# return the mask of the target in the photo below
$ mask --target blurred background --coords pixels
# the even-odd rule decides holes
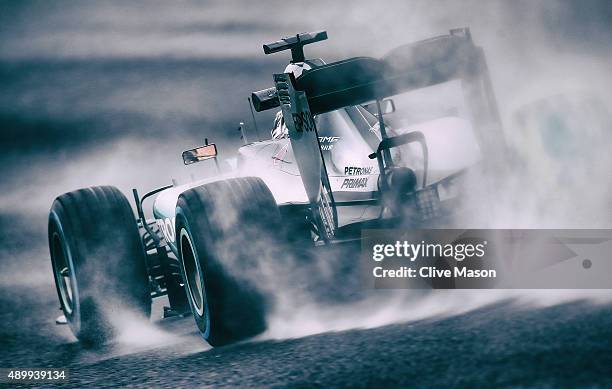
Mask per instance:
[[[28,333],[43,344],[63,343],[71,337],[53,326],[57,305],[46,243],[46,217],[52,201],[59,194],[82,187],[101,184],[117,185],[127,195],[135,187],[142,193],[161,185],[211,173],[205,163],[183,167],[181,151],[203,143],[205,137],[218,144],[221,158],[231,158],[241,143],[238,122],[245,122],[248,141],[257,140],[247,101],[250,92],[272,86],[272,74],[283,70],[289,54],[263,55],[262,44],[299,32],[327,29],[330,40],[306,47],[306,55],[331,61],[358,55],[381,56],[398,45],[447,33],[450,28],[470,26],[474,40],[485,49],[508,141],[520,147],[526,141],[514,127],[517,110],[542,98],[560,93],[596,99],[607,118],[612,87],[612,3],[608,0],[527,0],[505,1],[466,0],[354,1],[172,1],[0,1],[0,251],[0,317],[3,339],[17,344],[21,334]],[[582,191],[597,194],[580,219],[608,226],[612,220],[610,204],[611,166],[609,156],[589,161],[597,174],[581,172],[588,179]],[[578,150],[579,154],[606,155],[610,133]],[[260,137],[268,138],[274,112],[257,115]],[[21,309],[13,310],[18,298]],[[555,193],[565,189],[553,186]]]
[[[219,144],[222,157],[230,157],[241,143],[238,122],[246,122],[249,141],[256,139],[247,99],[252,91],[272,86],[272,73],[282,71],[288,59],[288,53],[264,56],[261,45],[297,32],[326,29],[330,40],[306,48],[307,54],[330,61],[356,55],[380,56],[401,44],[446,33],[453,27],[469,26],[477,43],[485,48],[505,125],[510,125],[512,114],[521,104],[572,88],[609,93],[611,87],[612,6],[608,0],[486,1],[389,1],[379,4],[369,1],[336,2],[312,1],[305,3],[283,1],[249,2],[227,1],[137,1],[111,1],[25,1],[0,3],[0,108],[1,178],[0,205],[3,214],[44,214],[55,195],[75,188],[97,184],[115,184],[125,191],[135,186],[142,192],[175,178],[181,181],[206,169],[202,166],[182,167],[180,151],[202,143],[204,136]],[[266,138],[272,123],[271,114],[258,114],[259,135]]]

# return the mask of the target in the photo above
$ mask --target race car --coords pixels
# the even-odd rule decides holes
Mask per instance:
[[[489,166],[504,149],[500,120],[483,50],[474,44],[468,28],[452,29],[449,34],[395,48],[382,58],[356,57],[326,64],[322,59],[305,59],[304,46],[327,39],[326,31],[299,34],[262,46],[266,55],[290,49],[292,58],[284,72],[273,75],[274,86],[250,95],[255,112],[278,109],[271,139],[240,146],[233,171],[182,185],[169,185],[149,191],[142,197],[133,189],[136,215],[125,195],[113,186],[89,187],[57,196],[49,215],[48,234],[53,272],[63,315],[76,337],[85,344],[102,344],[116,336],[115,322],[123,309],[149,318],[152,299],[167,295],[169,306],[164,308],[164,317],[192,313],[201,335],[213,346],[225,345],[258,335],[266,329],[266,313],[274,303],[259,277],[262,266],[271,261],[282,267],[282,257],[298,244],[316,248],[360,239],[362,228],[395,227],[419,228],[443,225],[457,211],[462,179],[471,171]],[[455,82],[461,107],[438,106],[442,96],[438,90],[434,95],[435,109],[423,109],[421,92]],[[205,145],[183,152],[183,162],[188,164],[217,159],[218,148],[207,140]],[[145,215],[143,202],[154,197],[150,218]],[[403,105],[410,114],[401,115],[399,107]]]

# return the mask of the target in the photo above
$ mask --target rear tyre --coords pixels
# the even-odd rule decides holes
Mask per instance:
[[[134,315],[149,318],[151,308],[151,300],[145,255],[138,228],[128,201],[116,187],[101,186],[82,189],[64,194],[56,198],[50,210],[48,229],[48,235],[52,266],[61,308],[75,336],[83,343],[89,345],[99,345],[113,338],[117,320],[125,314],[126,310]]]
[[[257,335],[266,329],[266,312],[272,302],[261,286],[266,283],[260,265],[273,259],[278,253],[281,230],[279,210],[272,194],[260,178],[247,177],[209,183],[189,190],[180,195],[177,203],[176,222],[176,239],[187,296],[197,325],[204,338],[214,347],[235,342]]]

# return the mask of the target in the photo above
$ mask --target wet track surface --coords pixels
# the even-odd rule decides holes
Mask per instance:
[[[43,228],[35,228],[28,234],[10,232],[27,230],[22,223],[43,224],[45,219],[3,218],[0,226],[4,232],[3,271],[0,286],[0,367],[62,367],[70,370],[69,387],[102,387],[119,385],[176,387],[196,385],[218,387],[289,387],[334,386],[379,387],[412,386],[422,387],[525,386],[563,387],[612,385],[612,306],[608,297],[596,304],[593,299],[578,300],[571,298],[543,306],[534,306],[509,298],[494,299],[462,313],[450,313],[451,307],[410,320],[368,329],[358,329],[374,312],[365,308],[362,312],[352,310],[348,330],[334,332],[332,323],[347,312],[339,309],[312,335],[270,336],[230,346],[212,349],[199,337],[192,317],[159,320],[163,300],[155,301],[152,323],[134,323],[120,342],[96,350],[83,348],[75,339],[67,326],[58,326],[53,321],[60,314],[45,245],[35,243],[29,251],[17,243],[19,237],[42,243],[45,239]],[[310,324],[293,321],[298,330]],[[480,291],[483,296],[494,291]],[[458,299],[456,305],[468,304]]]
[[[218,387],[312,387],[386,387],[407,386],[428,387],[519,386],[542,387],[611,386],[612,381],[612,307],[609,296],[602,300],[571,297],[575,291],[551,304],[534,306],[509,297],[494,298],[467,311],[453,313],[453,309],[468,305],[467,301],[455,298],[453,307],[444,299],[432,300],[426,314],[404,315],[383,325],[362,324],[374,313],[371,309],[332,310],[318,317],[320,327],[308,335],[301,330],[311,324],[294,319],[290,324],[297,328],[284,335],[274,334],[240,344],[212,349],[199,337],[192,317],[159,319],[163,301],[155,301],[152,323],[134,323],[120,342],[96,350],[83,348],[75,339],[67,326],[58,326],[53,322],[60,313],[45,241],[45,217],[41,215],[31,218],[15,215],[0,217],[2,270],[0,276],[0,367],[29,368],[53,367],[70,369],[70,381],[65,385],[76,387],[100,387],[120,385],[178,387],[196,385]],[[339,293],[346,281],[344,283],[320,284],[317,292],[322,296]],[[338,320],[349,321],[342,331],[333,331]],[[330,260],[341,261],[346,255],[336,254]],[[338,267],[334,272],[344,277],[347,272]],[[486,296],[495,292],[482,290],[479,296]],[[302,308],[296,307],[293,315],[299,315]],[[407,304],[394,309],[412,309]],[[532,291],[536,296],[547,291]],[[437,303],[446,305],[437,311]],[[321,314],[311,309],[308,313]]]
[[[148,345],[113,345],[97,350],[83,349],[71,336],[67,327],[53,325],[55,298],[53,292],[19,287],[2,293],[0,337],[2,344],[0,367],[66,367],[70,369],[70,386],[100,387],[107,385],[164,386],[169,387],[190,385],[247,387],[300,386],[345,386],[372,387],[417,386],[421,387],[444,386],[608,386],[612,383],[612,305],[579,301],[542,308],[522,308],[511,301],[502,301],[459,315],[440,317],[370,329],[357,329],[282,340],[257,340],[211,350],[197,335],[191,317],[154,322],[154,327],[160,331],[151,333]],[[171,338],[157,342],[154,338],[161,335],[174,334]],[[18,298],[8,301],[6,295]]]
[[[391,326],[377,329],[311,336],[303,339],[246,344],[184,356],[164,355],[164,350],[95,363],[82,369],[91,372],[90,378],[80,379],[80,367],[75,367],[75,382],[95,384],[112,381],[123,384],[141,382],[217,385],[288,386],[334,385],[367,386],[433,386],[548,385],[552,386],[593,384],[610,385],[612,381],[611,317],[612,309],[593,310],[576,306],[560,307],[539,312],[517,312],[502,306],[486,308],[471,314],[444,320]],[[106,371],[115,371],[110,377],[102,377]],[[134,375],[130,378],[123,376],[126,370]],[[147,366],[140,374],[136,366]],[[576,308],[583,315],[576,319]]]

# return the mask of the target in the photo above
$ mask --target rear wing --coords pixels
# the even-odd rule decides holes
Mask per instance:
[[[398,47],[380,59],[361,57],[353,58],[317,67],[306,72],[297,79],[297,89],[306,92],[311,110],[315,114],[331,111],[344,107],[382,99],[405,92],[457,79],[473,78],[481,74],[486,67],[481,49],[475,46],[468,34],[463,36],[453,35],[443,36]]]
[[[470,109],[472,122],[481,141],[484,154],[497,155],[505,151],[500,118],[496,100],[492,88],[488,68],[483,50],[474,44],[468,28],[452,29],[449,34],[397,47],[380,59],[368,57],[356,57],[315,67],[302,73],[294,82],[295,90],[304,92],[312,115],[333,111],[344,107],[372,102],[413,90],[454,80],[462,80],[465,97]],[[280,106],[278,95],[275,87],[252,93],[252,103],[257,112]]]
[[[380,59],[368,57],[356,57],[319,66],[304,72],[296,81],[296,89],[306,93],[311,111],[314,115],[335,110],[347,106],[361,104],[416,89],[456,79],[472,77],[481,74],[486,67],[482,50],[473,43],[469,29],[452,29],[450,34],[398,47]],[[279,106],[278,97],[273,87],[265,90],[253,93],[252,99],[255,110],[259,112]]]

